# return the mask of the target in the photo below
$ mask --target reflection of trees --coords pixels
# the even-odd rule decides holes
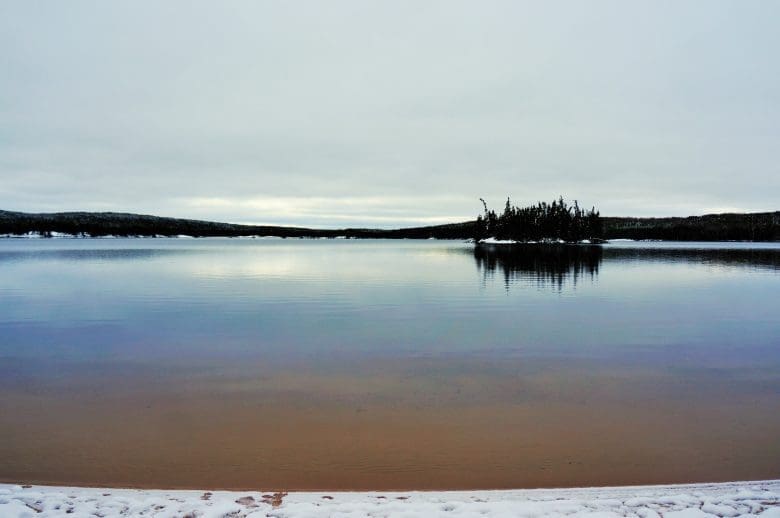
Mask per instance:
[[[575,285],[581,277],[586,275],[592,278],[597,274],[602,258],[602,246],[561,245],[535,245],[531,244],[505,245],[488,245],[480,244],[475,247],[473,252],[477,267],[485,277],[494,275],[496,271],[501,271],[507,286],[512,280],[523,279],[542,285],[552,285],[561,290],[565,282],[571,281]]]
[[[148,249],[120,248],[90,249],[50,249],[0,251],[0,263],[7,262],[37,260],[51,260],[70,261],[93,260],[108,261],[135,260],[146,259],[168,255],[191,253],[195,250],[175,249]]]
[[[640,261],[670,263],[686,262],[711,266],[755,269],[780,270],[780,248],[729,248],[629,248],[618,248],[606,247],[603,254],[605,262],[618,261],[624,262],[633,261]]]
[[[568,245],[536,245],[528,244],[506,245],[487,245],[481,244],[474,247],[473,254],[477,267],[486,278],[500,271],[507,285],[516,280],[526,280],[541,285],[551,285],[561,290],[567,281],[574,285],[584,276],[595,277],[600,269],[611,263],[645,262],[652,263],[688,263],[713,267],[780,271],[780,248],[677,248],[645,247],[640,245],[635,248],[627,247]]]

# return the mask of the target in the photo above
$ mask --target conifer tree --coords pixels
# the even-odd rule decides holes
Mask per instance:
[[[477,218],[475,239],[479,240],[488,237],[494,237],[519,241],[562,240],[568,242],[575,242],[587,239],[600,239],[602,235],[602,226],[599,213],[594,207],[589,211],[582,210],[577,200],[570,207],[561,195],[558,200],[554,200],[549,204],[541,201],[535,205],[524,207],[513,206],[509,197],[500,216],[488,208],[484,199],[480,198],[485,212]]]

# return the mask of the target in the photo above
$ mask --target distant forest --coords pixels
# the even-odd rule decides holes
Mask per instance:
[[[477,217],[474,239],[478,241],[490,237],[505,240],[513,240],[522,242],[560,240],[567,242],[576,242],[584,240],[602,241],[603,229],[599,212],[593,207],[589,210],[582,210],[576,200],[570,205],[562,197],[549,203],[543,202],[525,207],[513,206],[509,197],[501,214],[489,209],[484,199],[480,198],[485,212]]]
[[[270,236],[286,238],[331,238],[342,237],[359,239],[363,238],[384,239],[464,239],[472,237],[474,222],[456,223],[431,226],[396,229],[346,228],[342,229],[316,229],[296,227],[236,224],[125,213],[101,212],[26,213],[0,210],[0,236],[19,236],[32,233],[50,237],[58,233],[86,237],[116,236],[121,237],[175,237],[181,235],[196,237],[231,237]]]
[[[641,218],[621,217],[603,218],[605,239],[663,240],[676,241],[780,241],[780,211],[773,212],[740,214],[735,213],[712,214],[700,216],[656,218]]]
[[[596,218],[589,219],[589,215],[594,209],[572,213],[572,207],[557,200],[553,211],[551,203],[519,209],[510,205],[510,218],[488,211],[475,220],[441,225],[393,229],[348,228],[342,229],[314,229],[293,227],[244,225],[133,214],[104,212],[26,213],[0,210],[0,236],[24,235],[31,233],[47,236],[63,233],[88,237],[112,236],[172,236],[183,235],[202,237],[274,236],[292,238],[319,238],[328,237],[402,239],[467,239],[477,237],[503,237],[522,241],[548,237],[570,241],[600,236],[605,239],[615,239],[699,241],[780,241],[780,211],[774,212],[739,214],[732,213],[685,217],[650,218],[605,217],[595,213]],[[512,233],[512,225],[545,214],[537,230]]]

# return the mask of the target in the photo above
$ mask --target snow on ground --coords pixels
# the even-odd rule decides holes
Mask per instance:
[[[545,238],[539,241],[527,241],[507,240],[499,239],[495,237],[490,237],[479,240],[478,243],[483,244],[495,245],[516,244],[564,244],[567,242],[561,239],[549,238]],[[577,241],[581,244],[591,244],[591,240],[587,239]]]
[[[557,516],[601,518],[622,517],[657,518],[699,518],[759,516],[763,518],[780,518],[780,480],[770,481],[709,484],[572,489],[418,492],[315,492],[269,493],[246,491],[144,490],[0,485],[0,517],[126,517],[130,516],[227,518],[252,517],[296,518],[303,517],[522,517]]]
[[[518,242],[519,241],[511,240],[504,240],[498,239],[494,237],[489,237],[479,241],[479,243],[484,244],[517,244]]]

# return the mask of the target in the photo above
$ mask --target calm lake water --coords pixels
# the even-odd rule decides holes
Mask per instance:
[[[780,244],[616,243],[601,247],[485,249],[454,241],[234,240],[223,239],[45,240],[0,240],[0,481],[83,485],[306,489],[499,488],[660,483],[780,478]]]

